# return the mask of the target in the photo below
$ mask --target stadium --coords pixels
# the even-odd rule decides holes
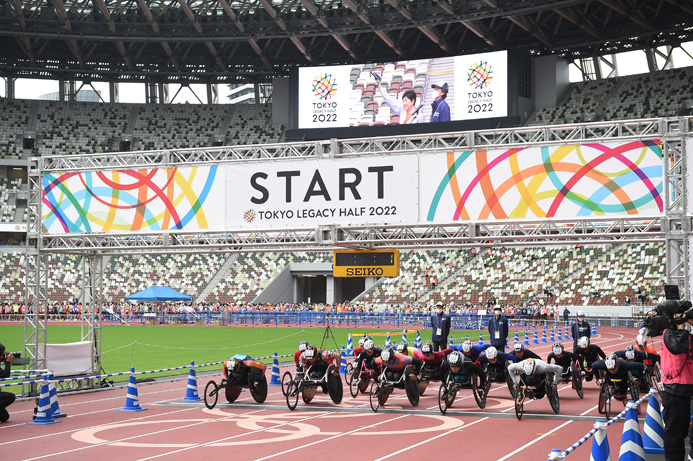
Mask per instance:
[[[507,353],[518,343],[545,359],[559,341],[569,350],[578,311],[589,321],[591,341],[608,353],[633,346],[648,312],[672,297],[690,298],[690,218],[687,163],[693,120],[693,7],[673,0],[415,1],[51,1],[0,0],[0,250],[0,343],[21,354],[0,390],[17,396],[0,428],[8,460],[100,455],[127,459],[178,458],[194,453],[221,458],[231,446],[237,459],[303,458],[340,443],[336,459],[449,456],[488,459],[608,459],[609,448],[626,459],[663,460],[661,399],[657,365],[646,369],[624,399],[577,361],[552,391],[550,383],[513,387],[502,379],[485,388],[488,371],[461,385],[425,375],[423,348],[437,341],[437,306],[451,319],[445,341],[466,364],[468,350],[489,347],[496,307],[507,321]],[[354,353],[362,337],[382,349],[408,344],[411,368],[392,378],[384,351],[382,373],[367,373]],[[298,372],[297,346],[304,340],[326,353],[324,378]],[[264,371],[262,380],[232,386],[231,365]],[[642,64],[638,71],[625,71],[635,55]],[[659,352],[660,337],[647,342]]]

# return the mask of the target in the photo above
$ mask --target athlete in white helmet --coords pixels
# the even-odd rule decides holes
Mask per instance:
[[[517,385],[521,380],[526,385],[536,387],[534,394],[535,398],[542,398],[545,394],[545,388],[542,384],[545,379],[550,379],[555,392],[560,379],[562,371],[562,366],[549,364],[541,359],[528,358],[520,362],[514,363],[508,366],[508,371],[512,379]]]

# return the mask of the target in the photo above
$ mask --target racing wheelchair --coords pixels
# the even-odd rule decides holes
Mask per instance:
[[[225,396],[228,403],[233,403],[238,397],[244,388],[248,388],[253,399],[260,404],[266,400],[268,390],[266,377],[263,377],[255,386],[248,383],[248,374],[239,376],[233,375],[229,378],[223,378],[218,384],[213,380],[209,381],[205,387],[204,398],[205,405],[208,409],[212,409],[217,405],[219,391],[225,388]]]
[[[438,405],[442,414],[445,415],[448,409],[453,405],[458,391],[463,388],[468,388],[471,386],[475,400],[479,408],[485,408],[487,395],[490,388],[490,383],[487,379],[486,387],[482,387],[480,383],[480,378],[475,374],[470,374],[462,379],[454,379],[460,374],[449,373],[445,382],[440,385],[438,396]]]
[[[286,393],[286,400],[288,408],[293,411],[296,408],[300,394],[304,403],[309,404],[313,399],[317,391],[318,386],[326,385],[331,400],[336,404],[341,403],[343,395],[343,387],[341,378],[338,373],[334,373],[337,369],[334,364],[330,364],[327,368],[325,374],[318,378],[313,378],[311,372],[312,366],[308,368],[305,372],[301,374],[297,373],[293,380],[288,381]]]
[[[622,402],[625,407],[628,400],[638,401],[639,397],[638,385],[631,372],[628,372],[627,380],[612,378],[605,374],[600,386],[598,405],[598,409],[599,413],[604,414],[607,419],[611,417],[612,413],[611,405],[612,399],[618,400]],[[636,408],[637,414],[641,413],[640,404]]]
[[[368,392],[369,385],[371,384],[372,376],[373,371],[366,368],[364,360],[361,365],[360,369],[356,370],[354,366],[350,363],[346,366],[350,369],[345,371],[345,378],[349,387],[351,396],[354,398],[358,397],[359,392],[363,394]]]
[[[518,420],[522,419],[524,412],[524,406],[525,402],[535,399],[540,399],[545,394],[549,400],[552,410],[556,415],[560,409],[560,404],[558,392],[553,390],[552,383],[547,374],[543,374],[536,385],[531,385],[526,382],[526,376],[521,376],[518,385],[516,386],[515,405],[515,412]]]
[[[421,368],[418,377],[418,383],[419,395],[423,395],[425,392],[430,382],[436,380],[440,380],[440,365],[434,365],[430,366],[425,364]]]
[[[293,374],[288,369],[282,376],[281,383],[282,393],[285,397],[287,396],[288,386],[291,381],[299,382],[303,377],[304,372],[303,372],[302,367],[297,370],[295,374]]]
[[[489,364],[484,371],[486,375],[486,387],[483,392],[487,395],[490,390],[492,383],[505,383],[512,397],[515,398],[515,386],[511,377],[507,369],[507,364],[504,364],[503,367],[492,366],[492,364]]]
[[[419,387],[418,378],[411,365],[407,365],[397,380],[388,380],[386,375],[387,367],[383,367],[383,370],[379,377],[371,384],[370,391],[370,402],[371,408],[374,412],[378,411],[379,407],[385,405],[390,395],[395,388],[401,389],[405,389],[406,394],[410,403],[414,407],[418,406],[419,400]],[[414,379],[411,378],[413,375]]]
[[[562,373],[560,377],[559,383],[564,384],[571,383],[572,388],[575,389],[580,399],[584,399],[584,392],[582,378],[582,373],[578,361],[571,363],[569,368]]]

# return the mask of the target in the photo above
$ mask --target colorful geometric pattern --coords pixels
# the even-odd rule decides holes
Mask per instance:
[[[319,99],[326,100],[331,99],[336,93],[337,89],[337,85],[336,78],[331,74],[324,74],[318,76],[313,82],[313,87],[312,87],[314,96]]]
[[[201,167],[148,169],[99,172],[64,173],[58,176],[47,174],[43,175],[43,232],[56,233],[158,230],[182,229],[186,227],[196,229],[209,229],[208,217],[219,211],[212,208],[210,191],[217,175],[217,166]]]
[[[438,184],[427,211],[422,209],[421,219],[426,221],[477,220],[518,218],[573,217],[616,214],[661,213],[663,209],[662,190],[663,185],[662,142],[658,141],[637,141],[621,144],[591,144],[535,147],[490,151],[483,150],[446,153],[446,171],[436,180]]]
[[[482,61],[471,66],[467,74],[467,80],[471,88],[479,90],[485,88],[490,84],[493,78],[491,65],[486,61]]]

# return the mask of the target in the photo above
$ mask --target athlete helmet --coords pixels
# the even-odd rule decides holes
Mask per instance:
[[[552,352],[556,355],[562,355],[564,351],[564,347],[562,343],[558,342],[552,346]]]
[[[626,347],[625,352],[625,358],[630,361],[634,360],[636,355],[636,351],[635,346],[631,345],[630,345]]]
[[[461,354],[457,351],[453,351],[452,353],[448,355],[447,360],[448,360],[448,364],[452,367],[461,366],[462,364],[462,358]]]
[[[522,363],[522,370],[525,375],[530,376],[534,375],[536,371],[536,363],[534,359],[530,358],[525,360]]]
[[[306,349],[303,353],[303,354],[305,358],[310,360],[316,357],[316,351],[314,347],[310,346],[306,348]]]
[[[395,353],[393,349],[389,347],[383,350],[381,354],[381,358],[384,363],[389,364],[394,363],[395,357]]]
[[[472,344],[470,340],[465,340],[462,345],[462,348],[463,352],[468,353],[472,351]]]
[[[587,349],[589,347],[590,343],[589,337],[585,336],[583,336],[579,338],[578,343],[578,347],[583,349]]]
[[[301,341],[298,346],[298,350],[302,352],[305,351],[309,344],[308,341]]]
[[[607,354],[604,361],[605,362],[605,366],[610,370],[615,368],[617,363],[618,363],[618,358],[616,354],[610,353],[612,354]]]
[[[401,343],[397,345],[397,352],[405,354],[408,352],[408,348],[407,343]]]
[[[518,342],[515,342],[513,348],[514,352],[517,352],[524,351],[524,346],[522,343]]]
[[[238,360],[234,357],[230,357],[227,362],[227,370],[234,372],[240,367],[241,363],[242,362]]]
[[[429,354],[433,352],[431,344],[427,343],[425,344],[423,344],[421,348],[421,352],[425,355]]]
[[[488,348],[487,348],[485,352],[487,358],[491,360],[495,359],[497,358],[498,352],[496,348],[492,346]]]
[[[359,346],[362,347],[364,346],[366,340],[367,339],[363,337],[359,339]]]
[[[369,339],[367,339],[364,343],[364,350],[369,351],[373,350],[374,348],[374,344],[373,340]]]

